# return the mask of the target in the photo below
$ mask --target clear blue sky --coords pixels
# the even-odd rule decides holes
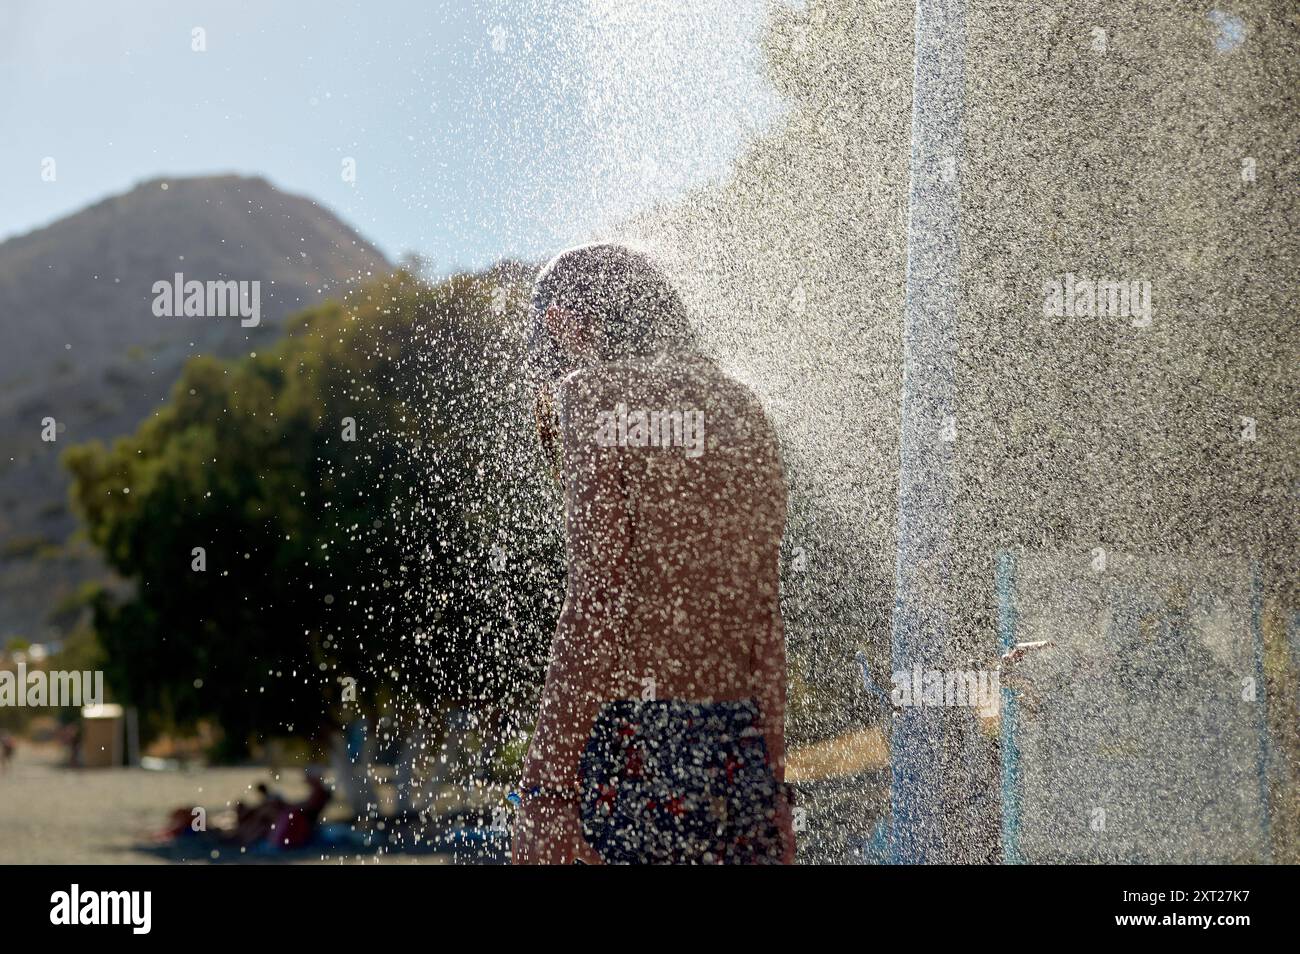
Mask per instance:
[[[763,78],[757,43],[764,23],[764,0],[373,0],[368,1],[2,0],[0,15],[0,239],[21,234],[152,177],[234,172],[263,175],[281,188],[308,195],[335,211],[393,258],[412,250],[430,257],[437,272],[483,265],[507,255],[537,257],[658,198],[726,172],[728,162],[779,109]],[[349,185],[340,174],[345,156],[356,160],[356,182]],[[42,160],[55,159],[56,181],[41,181]],[[206,52],[192,50],[195,27],[205,30]]]

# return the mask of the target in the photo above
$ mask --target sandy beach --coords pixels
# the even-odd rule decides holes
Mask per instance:
[[[204,806],[210,823],[238,799],[257,800],[252,786],[264,780],[293,800],[305,796],[307,789],[298,770],[289,768],[278,779],[266,767],[206,767],[168,771],[148,771],[136,768],[79,770],[64,767],[61,748],[20,744],[13,762],[0,777],[0,864],[166,864],[176,860],[152,844],[152,834],[164,826],[168,812],[183,805]],[[355,854],[345,859],[297,854],[282,859],[218,857],[210,861],[253,861],[283,863],[356,863]],[[437,859],[429,857],[399,860],[429,863]]]

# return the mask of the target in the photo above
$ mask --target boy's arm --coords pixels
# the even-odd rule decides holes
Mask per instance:
[[[568,582],[544,686],[536,733],[525,765],[524,785],[566,787],[576,784],[577,759],[585,741],[585,724],[599,703],[593,686],[609,683],[609,667],[616,664],[624,633],[629,521],[617,449],[599,446],[595,440],[594,415],[599,398],[577,376],[562,381],[557,395],[563,460]]]

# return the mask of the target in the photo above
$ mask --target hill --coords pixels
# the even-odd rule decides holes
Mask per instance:
[[[0,322],[6,345],[0,352],[0,644],[15,635],[31,640],[58,638],[49,616],[86,579],[101,572],[95,559],[85,548],[63,545],[76,524],[67,506],[68,480],[58,460],[71,444],[128,433],[165,398],[186,359],[195,354],[234,355],[274,341],[282,318],[391,267],[382,254],[340,219],[308,198],[283,192],[261,178],[214,176],[150,180],[35,231],[0,243]],[[159,317],[154,314],[155,282],[172,282],[177,272],[186,280],[259,282],[259,324],[245,328],[238,317]],[[57,441],[42,441],[42,421],[56,421]]]

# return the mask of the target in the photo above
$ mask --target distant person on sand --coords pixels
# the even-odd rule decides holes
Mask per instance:
[[[79,720],[63,727],[60,738],[67,747],[68,766],[74,768],[81,768],[83,763],[82,751],[83,729]]]
[[[278,792],[259,782],[255,787],[262,800],[253,806],[240,801],[235,804],[235,825],[227,831],[217,828],[204,832],[193,827],[193,820],[198,816],[195,806],[186,805],[171,811],[167,826],[154,837],[161,841],[169,841],[197,834],[206,834],[222,842],[229,842],[247,848],[259,845],[275,850],[296,849],[310,844],[316,835],[321,817],[330,800],[330,793],[317,769],[309,766],[304,772],[309,790],[307,798],[299,802],[289,802]]]
[[[645,256],[617,245],[593,245],[566,251],[546,266],[535,283],[533,349],[540,440],[557,469],[564,493],[568,579],[535,730],[524,768],[512,853],[517,863],[766,863],[794,861],[791,803],[784,781],[785,650],[779,603],[779,552],[786,511],[786,488],[774,432],[753,394],[700,353],[677,293]]]
[[[15,751],[16,745],[12,736],[7,732],[0,731],[0,772],[7,772]]]

